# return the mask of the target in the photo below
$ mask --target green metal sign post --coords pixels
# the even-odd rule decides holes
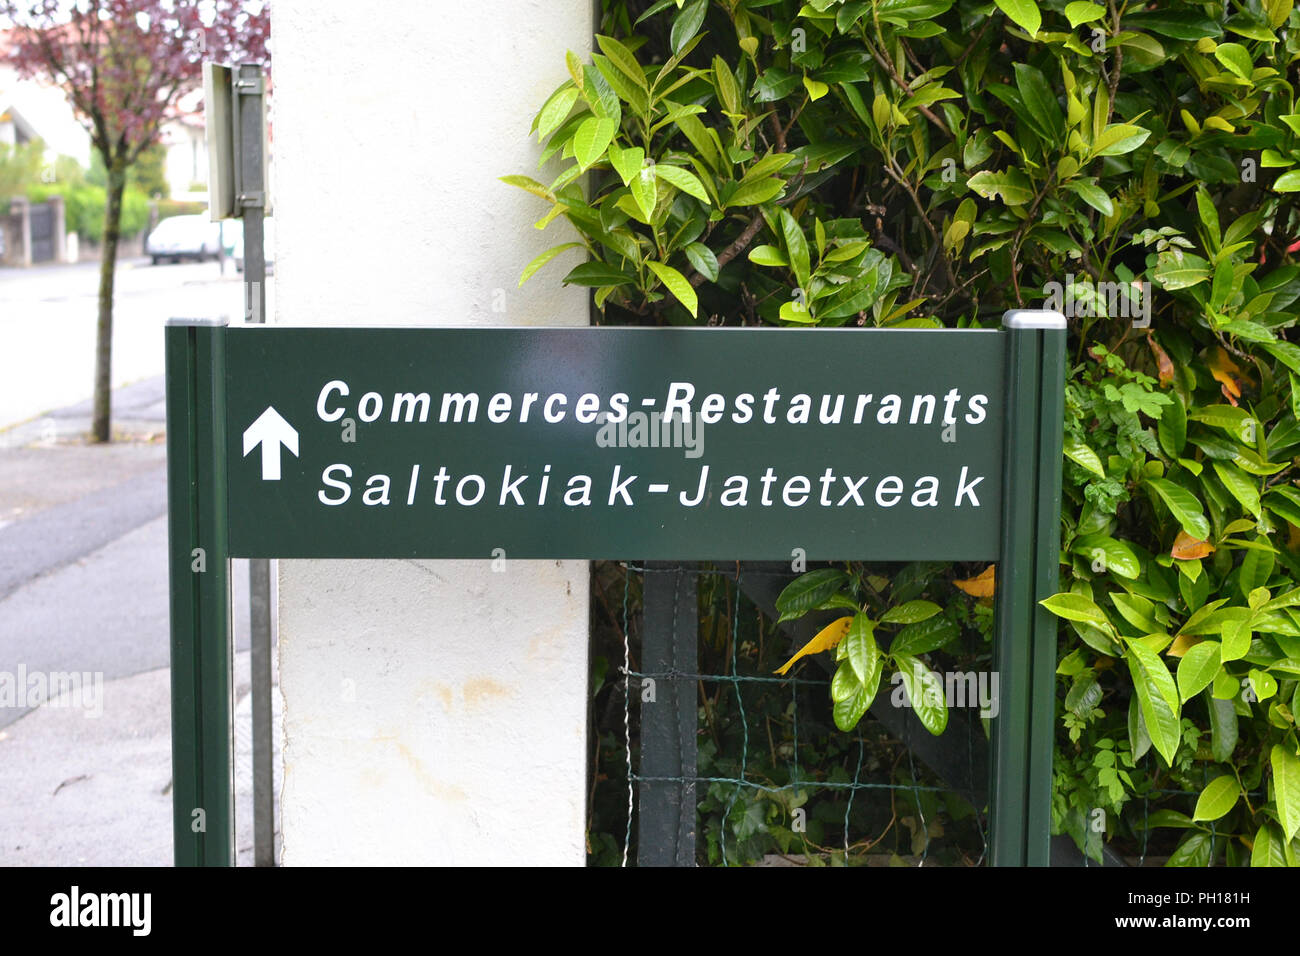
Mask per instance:
[[[166,330],[170,536],[175,854],[178,865],[230,865],[233,861],[228,558],[457,558],[707,560],[983,560],[999,562],[995,649],[1002,697],[994,731],[990,808],[994,865],[1046,865],[1048,849],[1056,624],[1035,602],[1057,590],[1065,323],[1057,312],[1009,311],[1000,330],[522,328],[496,329],[237,326],[174,319]]]

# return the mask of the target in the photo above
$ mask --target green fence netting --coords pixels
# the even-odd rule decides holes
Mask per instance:
[[[869,713],[851,734],[836,729],[830,719],[829,674],[814,660],[803,661],[784,677],[771,672],[792,653],[791,640],[746,592],[746,583],[768,574],[779,584],[793,576],[787,571],[700,565],[649,567],[632,562],[600,562],[593,570],[595,743],[588,860],[595,865],[634,865],[638,847],[638,791],[646,784],[694,785],[696,836],[694,859],[698,865],[768,865],[981,866],[989,860],[987,789],[979,762],[987,760],[984,722],[977,717],[951,726],[940,758],[918,759],[916,745],[928,743],[910,732],[893,733]],[[1064,841],[1053,861],[1072,865],[1199,866],[1246,859],[1211,822],[1191,852],[1175,853],[1182,816],[1190,816],[1199,793],[1182,789],[1156,788],[1130,794],[1123,818],[1089,834],[1086,848]],[[694,574],[698,583],[698,666],[648,669],[641,666],[643,588],[647,574]],[[650,774],[640,772],[640,714],[645,690],[669,682],[695,685],[699,708],[698,763],[694,774]],[[1266,796],[1256,789],[1245,796],[1252,801]],[[882,683],[880,697],[896,690]],[[1158,759],[1148,752],[1138,764]]]

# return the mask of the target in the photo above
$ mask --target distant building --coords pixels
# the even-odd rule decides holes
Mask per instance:
[[[0,142],[11,146],[39,139],[44,142],[47,162],[51,165],[59,155],[71,156],[84,165],[89,165],[91,154],[90,137],[75,115],[63,91],[56,86],[33,79],[20,79],[13,67],[0,63]],[[4,49],[5,39],[0,35],[0,51]]]
[[[196,90],[182,97],[178,104],[177,114],[162,126],[160,141],[165,148],[164,175],[169,185],[171,198],[208,201],[208,158],[202,90]]]
[[[89,134],[78,119],[65,93],[57,86],[34,78],[24,79],[10,66],[0,61],[0,143],[15,145],[39,139],[44,142],[46,162],[51,171],[58,156],[66,154],[88,168],[91,162],[92,147]],[[200,88],[180,98],[176,115],[162,126],[160,141],[166,149],[164,172],[173,198],[207,202],[208,163],[202,92]],[[6,31],[0,31],[0,56],[8,47]]]

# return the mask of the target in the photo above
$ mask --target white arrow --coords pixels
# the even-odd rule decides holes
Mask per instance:
[[[273,407],[269,406],[243,433],[243,445],[245,458],[258,446],[262,445],[262,479],[277,481],[281,478],[281,446],[289,450],[297,458],[299,454],[298,433]]]

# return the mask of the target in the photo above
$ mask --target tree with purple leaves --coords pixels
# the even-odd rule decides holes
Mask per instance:
[[[0,44],[0,55],[26,77],[35,77],[62,87],[108,172],[99,293],[92,430],[95,441],[109,442],[114,274],[118,250],[123,196],[128,170],[159,137],[163,124],[175,113],[179,99],[202,85],[202,61],[233,62],[265,61],[269,31],[269,4],[239,0],[16,0],[0,0],[0,16],[12,23],[6,44]]]

